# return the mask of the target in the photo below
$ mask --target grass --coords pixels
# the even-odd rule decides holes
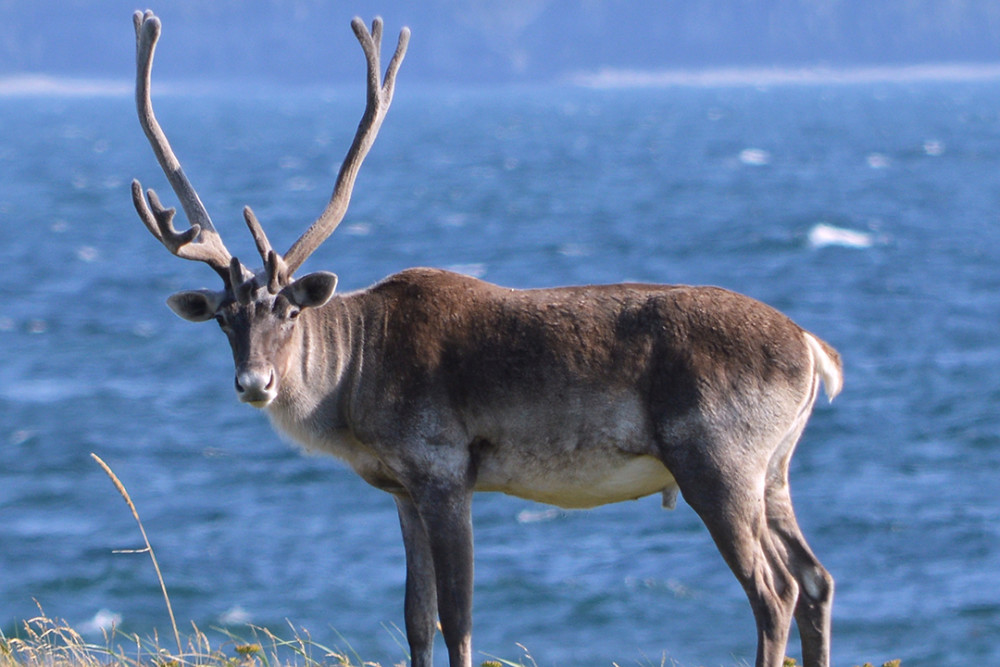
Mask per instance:
[[[146,547],[142,551],[149,553],[154,568],[158,579],[165,602],[179,653],[184,652],[178,628],[162,574],[153,550],[137,510],[126,488],[109,466],[97,454],[91,453],[91,456],[105,472],[121,495],[131,511],[137,523]]]
[[[0,633],[0,667],[380,667],[375,663],[363,661],[358,657],[314,643],[306,634],[294,632],[291,639],[280,638],[267,629],[248,626],[249,638],[243,638],[218,630],[222,640],[214,645],[206,634],[195,627],[180,652],[175,653],[160,646],[157,637],[146,640],[114,630],[106,633],[102,644],[89,643],[67,624],[41,614],[23,623],[22,636],[9,638]],[[482,667],[539,667],[526,651],[524,659],[514,661],[492,658],[481,663]],[[902,667],[899,659],[883,663],[881,667]],[[787,658],[783,667],[799,667],[795,660]],[[860,667],[875,667],[867,662]]]
[[[38,616],[23,622],[16,637],[8,637],[0,630],[0,667],[374,667],[373,663],[364,662],[354,651],[350,654],[329,648],[315,642],[304,632],[296,632],[293,627],[291,639],[281,638],[266,628],[247,626],[248,637],[240,637],[228,631],[216,630],[220,640],[214,644],[208,635],[192,624],[192,632],[182,639],[160,568],[137,509],[125,486],[107,464],[96,454],[90,455],[102,469],[126,503],[138,526],[146,547],[129,553],[148,553],[160,585],[170,622],[174,643],[169,649],[161,645],[158,635],[148,639],[122,632],[116,628],[104,632],[102,644],[91,643],[64,621],[48,617],[40,607]]]
[[[285,639],[264,628],[248,626],[249,638],[244,638],[222,631],[217,631],[222,640],[214,645],[207,634],[195,627],[178,652],[162,647],[157,637],[145,639],[113,629],[105,634],[102,644],[88,643],[79,633],[62,621],[50,618],[43,614],[24,622],[19,637],[7,637],[0,633],[0,667],[374,667],[373,663],[366,663],[346,653],[330,649],[314,642],[304,633],[293,633],[292,639]]]
[[[138,512],[125,486],[106,463],[95,454],[90,455],[104,471],[126,503],[138,525],[146,547],[131,553],[148,553],[157,576],[169,616],[176,652],[161,645],[159,637],[143,638],[113,628],[104,632],[102,643],[91,643],[65,622],[47,617],[40,606],[38,616],[24,622],[16,636],[8,637],[0,630],[0,667],[380,667],[377,663],[365,661],[352,650],[346,652],[329,648],[313,641],[306,632],[291,628],[291,639],[281,638],[268,629],[249,625],[246,638],[227,631],[215,630],[220,640],[214,644],[208,635],[193,624],[191,633],[183,638],[178,628],[160,568]],[[515,662],[493,657],[481,663],[481,667],[539,667],[526,648],[521,646],[525,656]],[[883,663],[881,667],[902,667],[899,659]],[[786,658],[784,667],[799,667],[794,659]],[[875,667],[866,661],[861,667]],[[667,667],[665,658],[660,667]],[[398,667],[407,664],[402,660]]]

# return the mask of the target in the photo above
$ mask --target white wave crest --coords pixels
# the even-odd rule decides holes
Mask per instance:
[[[808,232],[808,241],[810,246],[815,248],[831,246],[837,246],[855,248],[868,248],[874,246],[877,240],[874,234],[838,227],[824,223],[818,223]]]
[[[111,631],[122,623],[122,615],[107,609],[100,609],[92,618],[82,623],[78,626],[82,634],[91,634],[106,633]]]

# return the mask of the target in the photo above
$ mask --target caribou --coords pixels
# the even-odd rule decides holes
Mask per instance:
[[[249,206],[242,211],[263,264],[253,271],[229,253],[154,115],[150,95],[152,59],[162,24],[150,11],[134,14],[137,45],[136,104],[141,125],[190,225],[182,232],[173,227],[174,208],[164,208],[154,191],[132,181],[133,204],[148,230],[175,256],[208,264],[222,280],[222,290],[186,290],[169,297],[168,305],[178,316],[194,322],[217,320],[232,349],[238,400],[265,411],[276,428],[308,448],[338,456],[369,484],[393,496],[405,547],[405,626],[413,667],[432,667],[432,644],[440,626],[451,667],[470,667],[473,583],[472,496],[477,491],[500,492],[565,508],[587,508],[661,493],[664,507],[673,508],[678,491],[699,516],[749,599],[757,629],[756,667],[781,667],[793,617],[799,628],[805,666],[829,666],[833,580],[806,542],[792,509],[788,465],[822,385],[831,401],[843,386],[840,356],[831,346],[764,303],[718,287],[641,284],[590,285],[541,289],[510,289],[451,272],[427,268],[406,269],[360,291],[335,295],[336,274],[320,271],[294,277],[297,270],[344,218],[358,171],[387,113],[410,36],[405,27],[383,76],[380,63],[382,20],[351,22],[367,61],[367,102],[360,125],[340,168],[328,206],[285,253],[277,254]]]

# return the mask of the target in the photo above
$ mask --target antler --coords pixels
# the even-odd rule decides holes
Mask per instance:
[[[406,52],[410,35],[409,29],[404,27],[400,32],[396,50],[386,70],[384,79],[380,78],[380,51],[383,22],[381,18],[374,18],[370,34],[361,18],[355,17],[352,22],[352,27],[364,51],[367,62],[367,99],[366,108],[351,146],[340,168],[332,196],[324,211],[289,249],[283,257],[282,268],[286,277],[290,276],[338,226],[346,213],[355,181],[361,164],[374,142],[392,99],[396,74]]]
[[[132,186],[133,203],[146,227],[172,253],[182,258],[206,262],[219,274],[228,289],[237,289],[250,275],[226,249],[203,204],[188,180],[153,112],[150,96],[150,81],[153,56],[161,28],[160,20],[150,11],[134,13],[137,47],[136,104],[140,122],[158,160],[183,208],[191,227],[180,233],[171,224],[176,210],[164,208],[153,190],[148,190],[145,197],[138,181],[134,180]],[[354,18],[352,27],[364,51],[367,63],[367,95],[366,108],[351,146],[340,168],[332,196],[324,211],[282,257],[273,250],[262,227],[249,207],[244,208],[244,216],[266,268],[269,291],[274,293],[289,282],[293,273],[337,227],[345,215],[360,166],[372,146],[392,100],[396,75],[407,49],[410,33],[407,27],[400,31],[397,47],[383,78],[381,74],[380,55],[383,24],[381,18],[374,18],[370,33],[361,18]]]
[[[214,226],[207,211],[185,174],[154,114],[150,96],[151,69],[155,47],[161,31],[160,20],[151,11],[133,13],[133,18],[136,34],[136,103],[139,120],[159,163],[182,206],[191,228],[179,233],[171,223],[176,209],[163,207],[152,188],[144,198],[140,183],[134,179],[132,185],[133,203],[141,219],[152,234],[173,254],[184,259],[203,261],[220,275],[227,287],[233,286],[231,266],[232,257]]]

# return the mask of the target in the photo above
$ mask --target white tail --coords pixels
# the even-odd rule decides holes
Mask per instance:
[[[839,355],[828,345],[808,332],[804,332],[806,342],[812,354],[817,374],[821,377],[827,397],[831,401],[841,392],[843,384],[843,373]]]

